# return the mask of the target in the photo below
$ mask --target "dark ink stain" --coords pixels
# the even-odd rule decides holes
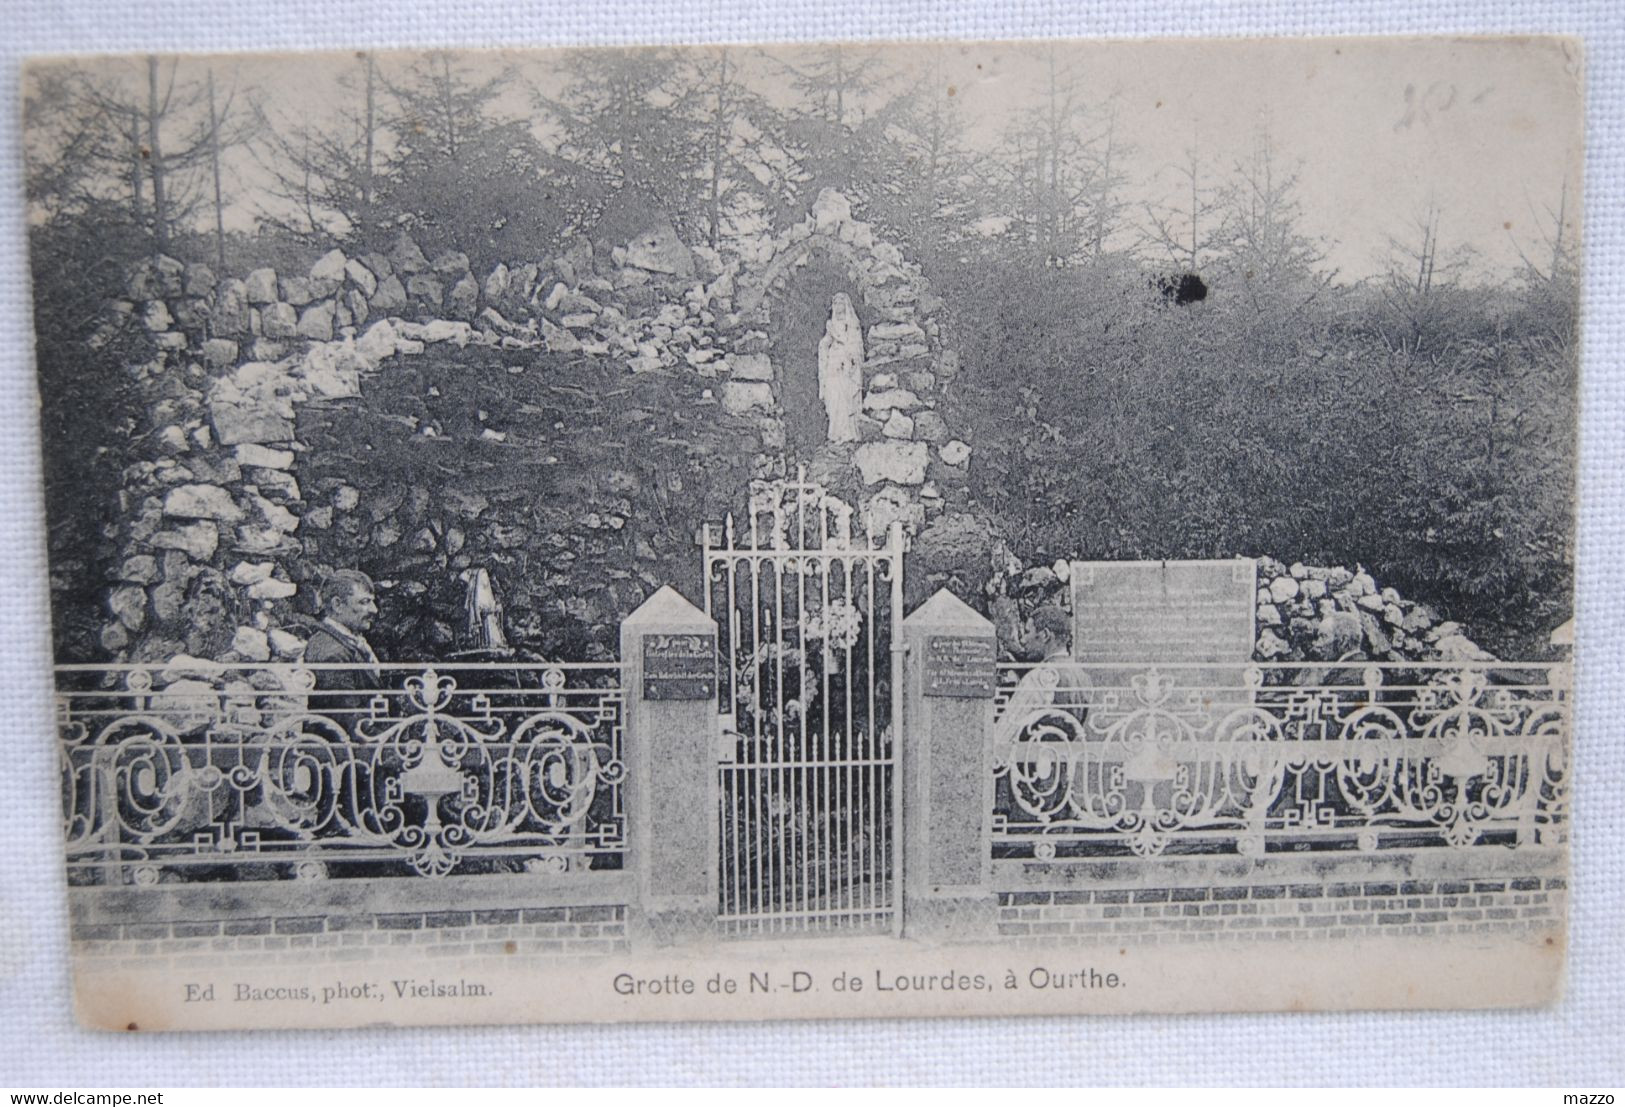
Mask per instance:
[[[1208,288],[1200,276],[1193,273],[1187,273],[1174,276],[1156,277],[1153,284],[1166,300],[1177,305],[1184,305],[1205,300],[1208,293]]]

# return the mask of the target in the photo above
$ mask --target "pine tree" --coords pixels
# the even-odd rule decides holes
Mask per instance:
[[[569,179],[572,222],[583,231],[591,228],[615,199],[657,208],[671,218],[686,241],[705,235],[710,218],[708,153],[718,138],[704,127],[701,103],[706,91],[702,84],[685,80],[680,56],[666,49],[578,51],[566,59],[567,85],[556,98],[536,94],[536,104],[552,116],[562,134],[556,152]],[[730,79],[718,73],[725,86]],[[733,95],[724,87],[725,100]]]
[[[770,134],[788,163],[783,179],[780,217],[797,219],[825,187],[839,190],[860,207],[883,202],[893,177],[889,170],[896,152],[890,141],[893,129],[906,112],[907,96],[897,91],[898,75],[887,67],[879,50],[835,45],[771,57],[787,76],[797,98],[794,104],[778,113]]]
[[[691,92],[682,98],[689,104],[704,151],[702,164],[705,241],[714,249],[719,247],[725,235],[745,220],[762,215],[771,196],[772,158],[765,136],[771,126],[772,110],[765,100],[746,84],[737,52],[725,47],[712,51],[695,51],[683,77]]]
[[[1038,104],[1020,114],[1005,128],[999,148],[988,166],[989,186],[1010,224],[1009,232],[1028,245],[1036,257],[1051,265],[1062,265],[1085,259],[1100,262],[1110,250],[1114,237],[1126,226],[1125,167],[1131,148],[1120,135],[1114,98],[1093,104],[1085,88],[1084,74],[1054,46],[1040,47],[1036,57],[1042,79]]]
[[[885,155],[875,179],[880,186],[871,200],[869,215],[895,236],[911,243],[917,253],[929,262],[939,260],[945,249],[956,243],[977,209],[972,197],[974,162],[964,145],[965,125],[956,90],[949,83],[944,69],[944,47],[933,48],[915,82],[898,99],[889,119]]]
[[[379,172],[364,173],[362,179],[372,190],[374,205],[421,236],[429,248],[461,250],[485,264],[532,254],[558,242],[561,207],[547,183],[552,164],[533,134],[530,123],[503,110],[499,101],[512,90],[516,76],[508,69],[479,77],[452,52],[432,50],[391,77],[379,71],[393,104],[385,122],[393,143]]]
[[[1301,230],[1302,210],[1297,198],[1298,174],[1295,167],[1285,162],[1276,150],[1268,119],[1260,122],[1247,155],[1237,160],[1232,174],[1220,190],[1217,271],[1229,295],[1241,297],[1259,312],[1290,310],[1303,307],[1320,295],[1335,274],[1324,270],[1325,249]]]

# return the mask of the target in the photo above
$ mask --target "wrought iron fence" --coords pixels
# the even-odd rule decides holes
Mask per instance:
[[[1005,666],[992,754],[995,791],[993,857],[1047,860],[1103,856],[1351,850],[1551,843],[1566,835],[1571,683],[1566,665],[1432,663],[1253,666]]]
[[[526,872],[552,874],[620,868],[624,847],[621,669],[616,664],[284,665],[224,666],[184,660],[165,666],[61,666],[57,675],[63,804],[70,880],[79,884],[378,876],[440,877],[450,873]]]

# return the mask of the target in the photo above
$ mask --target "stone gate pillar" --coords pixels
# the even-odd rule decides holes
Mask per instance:
[[[906,937],[970,937],[994,926],[994,900],[989,892],[992,779],[988,762],[996,680],[996,634],[994,624],[943,588],[903,620],[901,631],[907,658],[901,756],[904,779],[902,806],[905,886],[904,931]]]
[[[714,834],[718,808],[714,734],[716,730],[716,624],[670,586],[661,588],[620,624],[620,646],[625,678],[628,854],[634,872],[640,937],[659,944],[672,944],[709,933],[716,915],[718,855]]]

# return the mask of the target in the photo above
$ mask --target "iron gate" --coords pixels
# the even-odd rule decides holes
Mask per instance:
[[[719,923],[735,933],[806,933],[900,929],[897,738],[901,691],[893,634],[902,604],[903,533],[895,522],[880,537],[854,533],[853,509],[798,471],[797,479],[753,484],[748,523],[740,533],[730,515],[719,542],[707,526],[704,537],[706,611],[719,625],[719,703],[723,734],[719,751]]]

